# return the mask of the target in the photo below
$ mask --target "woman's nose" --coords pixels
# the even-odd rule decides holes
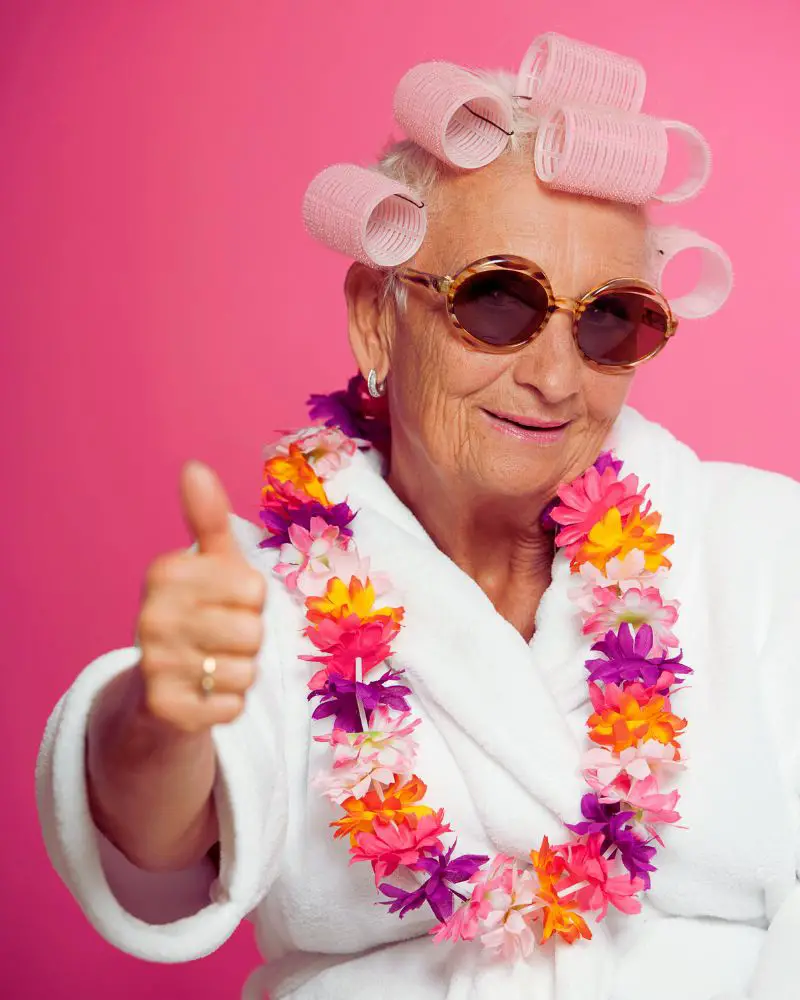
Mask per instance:
[[[532,388],[549,404],[554,406],[562,403],[579,391],[583,365],[573,337],[573,312],[567,305],[554,312],[541,332],[518,353],[514,370],[515,380],[520,384]]]

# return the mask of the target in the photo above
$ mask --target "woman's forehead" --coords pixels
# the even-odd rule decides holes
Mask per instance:
[[[428,234],[416,261],[417,267],[452,274],[473,260],[496,253],[508,253],[530,258],[548,272],[577,269],[605,278],[639,273],[644,265],[647,221],[643,211],[615,203],[550,191],[540,184],[530,168],[521,163],[500,162],[483,169],[446,179],[436,193],[430,212]]]

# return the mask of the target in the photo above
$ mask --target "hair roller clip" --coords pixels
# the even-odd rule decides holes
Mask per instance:
[[[634,112],[640,111],[643,104],[646,86],[646,74],[642,65],[636,60],[554,33],[546,33],[536,38],[529,47],[521,63],[517,81],[517,96],[537,107],[546,107],[565,104],[612,108]]]
[[[432,62],[416,66],[406,73],[397,86],[394,97],[394,116],[411,139],[446,163],[465,169],[475,169],[489,164],[503,152],[513,131],[513,111],[510,100],[486,85],[481,79],[463,68],[448,63]]]
[[[733,268],[729,257],[719,245],[694,232],[677,227],[666,226],[662,227],[651,227],[648,234],[649,252],[649,269],[653,284],[661,288],[664,273],[668,265],[682,252],[688,250],[700,250],[702,257],[701,272],[695,287],[689,292],[675,299],[670,299],[670,304],[675,315],[681,318],[698,319],[710,316],[723,306],[730,294],[733,286]]]
[[[390,267],[402,264],[413,256],[422,244],[427,224],[424,204],[405,186],[373,170],[350,164],[337,164],[327,168],[315,177],[307,188],[303,204],[303,216],[306,227],[311,235],[329,247],[352,257],[370,266]]]
[[[677,122],[664,122],[648,116],[611,110],[569,107],[554,108],[546,115],[538,130],[534,148],[534,165],[538,178],[555,189],[633,204],[643,204],[651,199],[676,202],[692,197],[702,188],[710,172],[710,151],[702,136],[695,129]],[[663,178],[668,158],[668,135],[670,131],[679,131],[689,140],[692,157],[689,177],[670,193],[658,194],[657,190]]]

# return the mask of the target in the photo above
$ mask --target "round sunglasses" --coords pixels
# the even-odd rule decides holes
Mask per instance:
[[[445,297],[448,315],[462,341],[471,349],[492,353],[506,353],[520,350],[539,334],[556,311],[569,311],[573,319],[573,337],[578,350],[586,363],[599,370],[631,369],[654,357],[675,333],[678,324],[665,297],[653,286],[642,280],[631,278],[613,279],[588,292],[578,300],[555,296],[548,278],[536,264],[524,258],[510,255],[492,255],[470,263],[453,276],[438,276],[411,268],[398,268],[395,276],[408,283],[426,287]]]

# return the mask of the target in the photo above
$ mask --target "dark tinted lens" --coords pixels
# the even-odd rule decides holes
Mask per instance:
[[[540,328],[547,314],[548,296],[545,287],[531,276],[508,270],[496,269],[473,275],[463,282],[454,296],[453,311],[464,329],[477,339],[488,345],[501,347],[521,344]]]
[[[612,366],[626,365],[643,359],[660,347],[665,340],[668,327],[668,318],[663,308],[656,302],[644,295],[633,291],[621,291],[604,293],[592,303],[581,316],[578,327],[578,341],[581,349],[587,357],[600,364]]]

